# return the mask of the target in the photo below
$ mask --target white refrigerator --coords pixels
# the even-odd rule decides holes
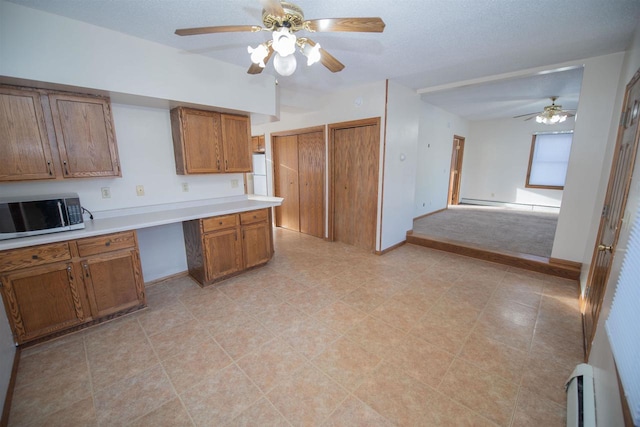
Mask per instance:
[[[258,195],[262,195],[267,196],[266,167],[266,154],[253,154],[253,183],[254,189],[253,194]]]

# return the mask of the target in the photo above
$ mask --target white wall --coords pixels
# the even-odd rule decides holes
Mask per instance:
[[[421,103],[420,97],[412,90],[389,80],[388,86],[386,132],[385,140],[384,175],[381,251],[406,240],[406,233],[413,228],[414,199],[415,194],[420,107]]]
[[[551,256],[560,259],[582,262],[585,247],[593,246],[594,233],[590,233],[594,213],[602,207],[597,190],[600,185],[603,169],[610,166],[610,156],[607,160],[607,150],[610,133],[609,125],[619,114],[620,108],[616,101],[616,97],[624,52],[583,60],[584,68],[579,104],[576,115],[573,140],[563,197],[562,208],[560,212]]]
[[[468,121],[446,111],[425,102],[421,102],[420,107],[418,148],[417,153],[417,163],[414,205],[414,217],[418,217],[447,207],[447,203],[453,136],[456,135],[467,138],[469,133],[469,125]]]
[[[623,425],[622,413],[615,366],[608,338],[604,327],[604,323],[609,314],[629,236],[629,228],[637,214],[635,210],[640,202],[640,150],[636,158],[632,182],[625,212],[623,225],[615,254],[609,281],[606,290],[588,363],[594,366],[594,371],[596,390],[597,421],[598,425]],[[593,211],[592,220],[590,228],[590,245],[585,247],[583,262],[583,272],[581,283],[583,290],[590,266],[595,237],[598,230],[600,214],[609,178],[610,166],[617,134],[618,123],[624,96],[625,86],[640,68],[640,24],[636,30],[634,39],[625,56],[618,88],[614,113],[610,127],[605,164],[600,176],[600,183],[598,190],[597,204]],[[637,325],[630,324],[629,327],[637,328]]]
[[[534,189],[525,187],[532,139],[532,135],[537,132],[573,130],[574,120],[570,118],[565,122],[551,126],[537,123],[533,120],[511,119],[472,121],[469,125],[469,133],[465,143],[462,175],[461,198],[497,202],[560,207],[563,190]]]
[[[208,58],[161,45],[103,28],[0,0],[0,76],[73,86],[168,100],[274,115],[276,111],[275,104],[275,79],[266,75],[248,75],[245,69]]]

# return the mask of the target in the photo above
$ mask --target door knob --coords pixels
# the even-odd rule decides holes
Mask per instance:
[[[598,251],[610,252],[611,254],[612,250],[612,246],[607,246],[603,244],[599,244],[598,247]]]

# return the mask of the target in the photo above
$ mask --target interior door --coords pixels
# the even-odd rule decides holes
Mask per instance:
[[[332,179],[333,189],[333,236],[334,240],[370,250],[375,250],[375,246],[377,215],[379,146],[379,124],[334,128],[332,134],[333,142],[333,175]]]
[[[320,131],[298,135],[299,194],[299,222],[300,232],[322,238],[324,237],[324,208],[325,178],[324,174],[325,168],[325,153],[324,132]]]
[[[296,231],[300,231],[299,194],[298,171],[298,138],[295,134],[291,136],[282,136],[274,137],[274,157],[275,171],[274,169],[275,196],[285,198],[280,206],[276,207],[276,226],[285,228]]]
[[[639,137],[638,127],[640,103],[640,69],[627,86],[614,157],[613,161],[599,229],[586,288],[583,297],[583,304],[582,309],[585,346],[585,355],[588,357],[605,291],[621,226],[634,167]]]
[[[465,138],[454,135],[450,174],[449,192],[448,201],[449,205],[458,205],[460,200],[460,190],[462,166],[464,148]]]

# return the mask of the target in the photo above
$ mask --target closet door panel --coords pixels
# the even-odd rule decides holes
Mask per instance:
[[[325,145],[323,132],[315,132],[298,135],[299,188],[300,222],[300,232],[322,238],[324,237],[324,216],[325,170]]]
[[[282,205],[276,208],[276,226],[285,228],[296,231],[300,231],[299,191],[298,168],[298,149],[297,136],[292,136],[274,137],[275,191],[275,196],[284,198]]]

